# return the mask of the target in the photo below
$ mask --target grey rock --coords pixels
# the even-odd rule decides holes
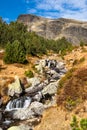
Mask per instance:
[[[42,75],[43,71],[44,66],[45,68],[46,62],[45,60],[44,60],[40,60],[38,65],[35,66],[35,67]]]
[[[44,105],[45,109],[49,108],[50,107],[55,106],[56,102],[56,97],[54,96],[52,96],[52,100],[51,98],[50,102],[46,102]]]
[[[0,122],[2,119],[2,113],[0,111]]]
[[[60,72],[65,74],[67,71],[66,69],[62,69],[61,71],[60,69]]]
[[[33,77],[35,78],[27,78],[28,83],[31,83],[31,87],[35,87],[36,85],[40,84],[40,79],[37,77]]]
[[[50,70],[46,72],[47,74],[52,75],[56,73],[56,71],[54,70]]]
[[[13,126],[7,129],[8,130],[19,130],[21,129],[17,126]]]
[[[33,118],[35,113],[31,110],[28,108],[24,109],[26,108],[21,108],[23,109],[19,109],[16,111],[14,111],[13,115],[13,119],[21,119],[19,120],[32,119]]]
[[[52,78],[56,80],[60,79],[60,74],[58,73],[54,73],[56,74],[52,75]]]
[[[38,102],[34,101],[36,102],[32,102],[29,108],[31,110],[36,114],[34,115],[42,115],[42,114],[44,110],[44,105],[42,103]]]
[[[34,101],[38,101],[39,102],[42,98],[42,93],[39,91],[33,98]]]
[[[45,87],[44,88],[42,91],[43,96],[44,95],[47,94],[51,95],[56,94],[58,85],[58,81],[54,82],[53,82],[49,84]]]
[[[18,21],[23,23],[25,23],[23,24],[28,26],[28,31],[36,32],[39,35],[48,39],[58,39],[64,37],[70,42],[74,44],[74,45],[78,45],[80,42],[81,41],[85,42],[86,44],[87,40],[87,22],[85,22],[74,20],[62,18],[56,19],[52,19],[42,18],[42,17],[29,14],[30,15],[21,15],[18,17]],[[39,25],[38,23],[39,21]]]
[[[20,78],[19,80],[18,76],[15,76],[15,82],[13,82],[13,83],[8,85],[8,95],[13,96],[16,94],[21,94],[22,92],[22,88],[20,82]]]
[[[65,68],[65,63],[61,62],[57,62],[57,64],[56,68],[58,68],[60,70]]]
[[[23,124],[22,124],[18,126],[13,126],[7,129],[8,130],[33,130],[30,126]]]
[[[22,124],[19,126],[20,130],[33,130],[32,127],[24,124]]]

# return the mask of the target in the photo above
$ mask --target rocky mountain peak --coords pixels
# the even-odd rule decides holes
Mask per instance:
[[[56,40],[60,38],[65,37],[68,41],[74,43],[72,44],[77,44],[81,42],[79,41],[87,42],[87,22],[84,22],[71,19],[60,18],[56,19],[45,18],[38,16],[30,14],[23,14],[25,15],[21,15],[18,17],[18,21],[23,23],[28,26],[28,31],[32,31],[37,32],[35,33],[43,37],[48,39],[52,39]]]

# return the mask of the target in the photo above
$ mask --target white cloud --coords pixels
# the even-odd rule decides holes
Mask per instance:
[[[36,13],[37,11],[37,15],[39,14],[43,16],[48,17],[54,18],[57,17],[55,18],[61,17],[70,18],[74,19],[87,20],[87,12],[86,14],[87,10],[87,0],[33,0],[34,3],[35,1],[35,5],[34,9],[31,9],[30,13],[33,13],[31,12]],[[29,4],[29,1],[33,1],[31,0],[26,0]]]
[[[28,8],[27,13],[32,14],[37,12],[37,10],[35,9],[29,9]]]
[[[3,18],[4,21],[8,23],[10,22],[9,18]]]

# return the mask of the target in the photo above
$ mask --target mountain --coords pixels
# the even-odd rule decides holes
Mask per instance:
[[[33,15],[29,14],[23,14],[25,15],[21,15],[18,17],[18,21],[23,23],[28,26],[28,31],[32,31],[37,32],[35,33],[43,37],[48,39],[52,39],[56,40],[60,38],[64,37],[70,42],[74,44],[78,44],[82,41],[86,43],[87,41],[87,22],[85,22],[69,19],[62,18],[56,19],[43,18],[43,17]]]

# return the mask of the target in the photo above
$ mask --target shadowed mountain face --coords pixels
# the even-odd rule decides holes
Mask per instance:
[[[59,38],[65,37],[68,41],[73,43],[74,44],[78,44],[81,42],[79,41],[87,42],[87,22],[83,22],[74,20],[61,18],[57,19],[50,19],[37,16],[28,14],[29,15],[21,15],[18,17],[18,21],[23,23],[28,26],[28,31],[33,31],[37,33],[35,34],[37,34],[44,37],[44,38],[57,40]]]

